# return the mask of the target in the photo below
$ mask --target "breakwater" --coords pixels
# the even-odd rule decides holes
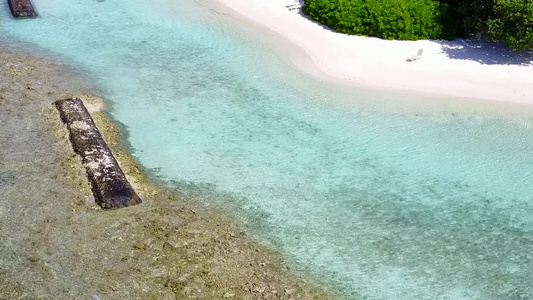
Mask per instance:
[[[106,143],[103,139],[92,118],[81,100],[76,98],[59,100],[55,102],[55,106],[59,110],[61,119],[67,126],[69,132],[70,140],[76,153],[81,156],[96,202],[104,209],[115,208],[137,204],[142,202],[141,198],[135,193]]]
[[[13,16],[16,18],[33,18],[38,16],[30,0],[8,0],[8,3]]]

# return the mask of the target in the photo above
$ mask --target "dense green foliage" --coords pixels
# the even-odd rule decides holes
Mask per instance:
[[[388,39],[412,40],[421,39],[452,39],[481,31],[489,39],[493,41],[502,41],[513,50],[522,50],[533,48],[533,0],[306,0],[302,11],[312,19],[324,24],[337,31],[350,34],[373,36]]]
[[[482,32],[490,41],[501,41],[513,50],[524,50],[533,48],[533,0],[460,0],[457,5],[458,8],[464,21],[464,32],[469,33]]]
[[[504,42],[508,46],[513,49],[520,50],[525,50],[533,47],[533,0],[496,0],[493,10],[493,15],[486,21],[486,31],[487,35],[491,40]]]
[[[307,0],[302,11],[311,18],[324,24],[340,32],[352,34],[375,36],[386,39],[400,39],[404,40],[419,39],[434,39],[441,38],[444,30],[440,20],[442,12],[440,2],[433,0],[321,0]]]

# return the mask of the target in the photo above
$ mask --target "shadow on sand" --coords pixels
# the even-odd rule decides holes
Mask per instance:
[[[457,39],[453,41],[441,40],[435,40],[441,47],[442,51],[451,59],[476,61],[482,64],[489,65],[506,65],[529,66],[533,66],[533,49],[521,52],[511,50],[502,43],[496,43],[490,42],[484,39],[481,36],[468,39]],[[298,7],[297,12],[300,16],[320,26],[326,30],[333,32],[337,32],[325,25],[311,19],[307,15],[302,12],[302,8]],[[305,4],[300,0],[299,2],[302,7]]]
[[[491,65],[499,64],[500,65],[513,65],[528,66],[533,65],[533,51],[515,52],[500,43],[493,43],[483,40],[473,45],[464,39],[458,39],[454,41],[437,41],[441,46],[442,51],[451,59],[467,60],[476,61],[482,64]]]

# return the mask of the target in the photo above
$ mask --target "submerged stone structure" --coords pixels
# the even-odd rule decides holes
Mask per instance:
[[[60,114],[61,120],[66,124],[74,151],[81,156],[96,202],[104,209],[109,209],[138,204],[142,202],[141,198],[137,195],[125,176],[118,163],[97,128],[92,118],[81,100],[77,98],[59,100],[54,103]]]
[[[13,16],[16,18],[33,18],[38,16],[32,5],[30,0],[8,0],[8,3]]]

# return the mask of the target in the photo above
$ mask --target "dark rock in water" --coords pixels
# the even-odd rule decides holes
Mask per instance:
[[[70,140],[73,146],[75,152],[81,156],[96,201],[102,208],[106,209],[132,205],[141,203],[142,201],[132,188],[94,123],[92,118],[80,99],[75,98],[55,101],[55,106],[59,110],[61,119],[67,126],[70,136]]]
[[[30,0],[8,0],[8,3],[13,16],[16,18],[33,18],[38,16],[33,7]]]

